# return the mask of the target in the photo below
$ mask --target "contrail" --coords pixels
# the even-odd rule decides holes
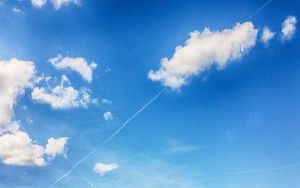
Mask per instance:
[[[111,136],[98,146],[99,147],[109,142],[110,141],[122,131],[128,124],[128,123],[138,115],[148,106],[153,102],[163,93],[168,89],[166,88],[162,90],[157,94],[149,101],[142,107],[133,115],[126,121],[125,121],[119,129],[114,132]],[[56,180],[56,181],[51,184],[54,185],[61,181],[61,180],[67,176],[78,166],[82,163],[90,156],[94,153],[96,152],[97,148],[96,148],[90,152],[86,155],[79,161],[69,170],[62,176]]]
[[[255,16],[262,10],[272,2],[272,0],[269,0],[267,1],[260,7],[249,17],[247,19],[249,20],[253,18]]]
[[[149,105],[159,97],[162,93],[166,91],[166,88],[165,88],[156,95],[148,102],[139,110],[125,122],[123,124],[118,130],[111,135],[111,137],[110,137],[102,143],[102,145],[108,142],[114,138],[115,136],[119,134],[122,129],[126,127],[129,122],[133,119],[140,113]]]
[[[90,152],[78,162],[69,170],[62,176],[54,182],[53,183],[52,185],[54,185],[67,176],[78,166],[83,162],[98,149],[95,149]]]
[[[85,180],[90,186],[90,187],[95,188],[95,186],[84,176],[82,176]]]
[[[285,169],[289,168],[296,167],[300,166],[300,164],[289,164],[291,165],[280,166],[272,167],[268,168],[256,169],[241,171],[233,173],[232,175],[239,175],[248,174],[261,172],[268,171],[278,170]]]

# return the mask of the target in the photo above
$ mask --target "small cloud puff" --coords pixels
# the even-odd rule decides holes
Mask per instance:
[[[263,30],[261,37],[261,40],[266,46],[270,40],[274,38],[275,34],[275,33],[271,31],[268,27],[264,27]]]
[[[288,40],[292,38],[293,38],[294,35],[296,31],[296,26],[297,20],[295,16],[287,16],[287,17],[282,24],[282,31],[281,29],[282,35],[282,39],[284,40]]]
[[[116,170],[119,166],[118,164],[114,163],[105,164],[103,163],[97,162],[94,166],[93,171],[101,176],[103,176],[112,171]]]
[[[111,112],[109,111],[105,112],[103,115],[103,119],[106,120],[112,120],[113,118],[113,116]]]

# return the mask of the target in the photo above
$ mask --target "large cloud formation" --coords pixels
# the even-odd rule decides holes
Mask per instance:
[[[183,46],[177,46],[171,59],[165,58],[161,59],[160,67],[157,71],[151,70],[147,76],[152,80],[161,82],[163,85],[173,89],[179,89],[184,85],[193,77],[200,74],[214,65],[221,69],[227,65],[232,60],[238,59],[242,57],[255,45],[257,36],[257,30],[251,22],[246,22],[241,24],[237,24],[231,29],[225,29],[222,31],[218,31],[214,32],[207,28],[202,31],[197,31],[191,32],[188,39]]]
[[[22,61],[14,58],[6,61],[0,60],[0,133],[0,161],[8,165],[31,165],[42,166],[46,164],[45,156],[52,156],[55,152],[55,156],[63,153],[66,142],[62,145],[53,143],[61,142],[61,139],[49,139],[47,145],[55,145],[60,147],[52,147],[52,152],[50,153],[42,146],[34,143],[26,132],[21,130],[20,122],[15,119],[14,114],[14,107],[18,97],[24,93],[25,89],[32,87],[34,85],[35,73],[35,66],[33,62],[29,61]]]

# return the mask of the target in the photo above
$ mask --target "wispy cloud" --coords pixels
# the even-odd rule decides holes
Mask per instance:
[[[190,144],[183,143],[175,140],[169,140],[166,145],[167,149],[167,152],[172,153],[180,154],[184,154],[194,152],[196,152],[207,147],[203,146],[199,146]]]

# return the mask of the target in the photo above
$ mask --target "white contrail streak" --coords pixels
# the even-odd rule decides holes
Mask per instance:
[[[156,95],[148,102],[139,110],[125,122],[123,124],[118,130],[111,135],[111,137],[110,137],[103,142],[102,145],[108,142],[114,138],[115,136],[119,134],[122,129],[126,127],[129,122],[133,119],[140,113],[149,105],[159,97],[162,93],[166,91],[166,89],[164,89],[161,91]]]
[[[268,168],[256,169],[241,171],[233,173],[233,175],[238,175],[249,174],[262,172],[267,171],[279,170],[286,169],[294,167],[296,167],[300,166],[300,164],[289,164],[291,165],[280,166],[272,167]]]
[[[149,101],[142,107],[133,115],[126,121],[125,121],[119,129],[114,132],[111,136],[98,146],[98,147],[103,145],[109,142],[110,141],[122,131],[128,124],[128,123],[138,115],[148,106],[157,99],[160,95],[166,91],[166,88],[165,88],[157,94]],[[72,173],[73,170],[82,163],[91,155],[96,152],[97,148],[96,148],[90,152],[78,162],[69,170],[62,176],[59,178],[54,182],[51,184],[53,185],[57,184],[60,181],[71,173]]]
[[[249,20],[251,19],[255,16],[262,10],[272,2],[272,0],[269,0],[267,1],[260,7],[254,12],[255,13],[251,15],[253,16],[248,17],[248,21]]]
[[[82,176],[85,180],[90,186],[90,187],[95,188],[95,186],[84,176]]]
[[[79,161],[69,170],[62,176],[54,182],[53,183],[52,185],[54,185],[67,176],[78,166],[83,162],[98,149],[95,149],[90,152],[84,157]]]

